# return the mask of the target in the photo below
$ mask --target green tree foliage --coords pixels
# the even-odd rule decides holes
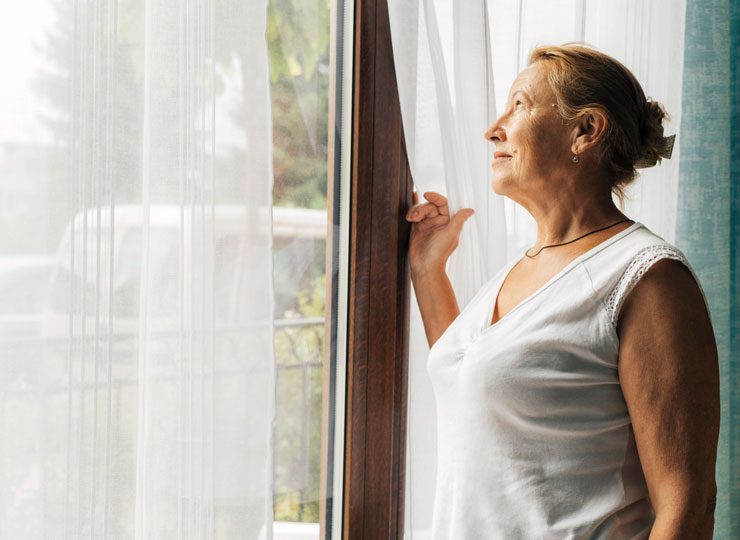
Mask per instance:
[[[122,203],[140,200],[142,133],[141,115],[143,104],[144,66],[143,1],[121,0],[117,8],[117,27],[109,28],[107,14],[100,13],[99,43],[113,43],[111,54],[95,53],[95,72],[110,77],[99,77],[96,88],[85,88],[91,82],[80,78],[81,69],[92,74],[92,55],[75,54],[75,47],[92,47],[93,32],[84,38],[75,34],[74,9],[69,2],[61,0],[54,3],[55,24],[39,47],[48,60],[49,68],[37,75],[35,90],[48,101],[56,113],[46,117],[45,122],[59,144],[87,143],[77,139],[80,122],[114,123],[115,128],[111,167],[116,201]],[[267,41],[273,120],[274,205],[325,209],[328,139],[329,25],[330,1],[270,0],[268,7]],[[215,37],[216,62],[228,72],[234,58],[246,66],[247,55],[246,40],[238,41],[240,22],[251,16],[249,3],[238,0],[220,0],[216,4],[219,27]],[[102,110],[94,111],[86,107],[91,103],[76,101],[75,91],[84,93],[116,91],[111,119]],[[70,184],[63,166],[57,170],[56,194],[65,195]],[[167,190],[158,199],[171,201],[179,194],[165,184],[154,188]],[[237,122],[243,125],[251,103],[242,103],[243,110],[233,112]],[[244,68],[242,75],[244,88],[253,82],[251,72]],[[177,124],[173,123],[168,141],[177,139]],[[217,76],[214,88],[217,93],[223,89],[223,81]],[[222,189],[215,194],[228,193],[231,201],[236,194],[230,189]],[[238,152],[225,160],[245,159]],[[240,180],[217,178],[217,182],[227,179],[238,185]],[[158,70],[157,77],[169,76]],[[176,104],[178,96],[172,95],[172,102]]]
[[[275,184],[273,193],[275,205],[326,208],[328,144],[328,110],[330,3],[326,0],[307,2],[292,0],[273,0],[269,3],[267,33],[273,120],[273,141]]]

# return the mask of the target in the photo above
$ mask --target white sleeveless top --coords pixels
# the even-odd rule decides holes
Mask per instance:
[[[668,258],[682,261],[699,281],[683,253],[637,221],[573,260],[539,289],[491,326],[494,303],[503,280],[518,259],[512,260],[482,287],[430,350],[427,366],[433,385],[438,415],[438,464],[433,523],[434,540],[647,539],[655,518],[637,453],[629,414],[622,393],[617,369],[619,341],[615,328],[620,305],[647,269],[658,260]]]

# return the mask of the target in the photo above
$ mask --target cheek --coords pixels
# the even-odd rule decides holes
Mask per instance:
[[[522,149],[527,155],[527,161],[536,167],[539,166],[545,166],[549,167],[553,163],[561,160],[564,152],[563,147],[562,132],[556,127],[544,122],[532,125],[530,130],[522,136]]]
[[[542,138],[539,133],[536,126],[532,126],[527,129],[520,129],[512,139],[516,142],[512,144],[514,155],[518,158],[514,161],[519,168],[526,166],[529,167],[537,163],[543,157],[542,150]]]

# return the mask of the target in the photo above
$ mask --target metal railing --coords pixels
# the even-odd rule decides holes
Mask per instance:
[[[275,520],[289,522],[318,522],[319,475],[311,473],[319,470],[321,439],[324,319],[320,317],[283,319],[273,321],[277,396],[274,432],[274,501],[276,505]],[[0,385],[0,412],[15,398],[27,399],[31,394],[40,400],[61,394],[110,390],[115,405],[122,390],[138,384],[135,367],[137,360],[136,333],[123,335],[98,335],[98,351],[104,365],[97,385],[91,380],[65,383],[69,358],[80,360],[80,349],[86,349],[85,361],[94,364],[95,336],[47,339],[31,338],[4,341],[0,355],[0,369],[15,376],[6,378]],[[245,328],[239,324],[215,328],[215,339],[220,340],[221,350],[229,350],[240,356],[246,353],[240,347]],[[157,332],[148,337],[160,346],[156,353],[161,359],[177,353],[180,332]],[[107,361],[128,365],[132,368],[128,376],[119,374],[109,382],[106,377]],[[152,382],[177,382],[179,375],[176,369],[165,369],[152,375]],[[218,368],[217,375],[238,376],[249,372],[248,366],[240,367],[238,360],[233,368]],[[57,373],[50,373],[50,367]]]

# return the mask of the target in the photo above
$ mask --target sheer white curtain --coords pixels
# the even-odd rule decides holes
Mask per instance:
[[[671,115],[665,134],[674,134],[680,124],[685,2],[624,0],[490,1],[419,0],[415,2],[388,0],[395,64],[410,166],[418,193],[435,190],[448,196],[452,213],[463,207],[474,207],[476,214],[466,222],[458,247],[448,263],[448,271],[461,308],[508,260],[534,241],[537,227],[530,215],[514,202],[494,194],[490,185],[491,146],[483,139],[483,132],[503,108],[511,82],[525,65],[528,54],[535,45],[585,41],[620,60],[634,72],[648,95],[664,104]],[[428,349],[418,307],[412,294],[410,350],[406,514],[406,537],[423,538],[429,533],[436,478],[436,451],[435,404],[425,365]],[[677,143],[672,159],[655,168],[644,170],[628,193],[624,212],[671,242],[675,239],[678,169]]]
[[[0,351],[0,538],[255,538],[272,536],[272,429],[274,398],[272,259],[272,144],[266,40],[267,0],[31,0],[0,8],[0,52],[7,84],[0,93],[0,177],[0,297],[2,324]]]

